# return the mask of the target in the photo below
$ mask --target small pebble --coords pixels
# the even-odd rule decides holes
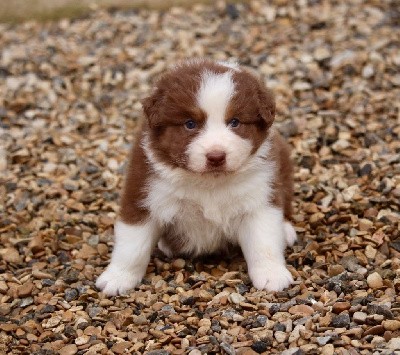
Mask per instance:
[[[228,298],[229,298],[230,302],[234,303],[235,304],[239,304],[240,302],[244,302],[246,300],[245,297],[244,297],[238,293],[234,293],[230,294]]]
[[[372,65],[366,65],[362,70],[362,76],[365,78],[371,78],[374,74],[374,69]]]
[[[324,345],[321,349],[321,355],[333,355],[334,353],[334,345],[332,344],[328,344]]]
[[[373,274],[368,275],[367,280],[368,286],[374,289],[383,287],[383,281],[381,276],[376,272],[372,273]]]
[[[59,354],[62,355],[73,355],[77,353],[78,349],[76,345],[74,344],[70,344],[63,347],[59,350]]]
[[[337,328],[346,328],[349,326],[350,322],[350,318],[349,314],[345,313],[343,314],[337,315],[333,317],[331,322],[331,326]]]
[[[319,345],[322,346],[326,345],[332,338],[331,336],[323,336],[321,337],[317,337],[316,339]]]
[[[390,339],[387,345],[387,348],[391,350],[400,350],[400,337],[398,337]]]
[[[183,259],[177,258],[179,259],[175,259],[172,263],[172,268],[175,270],[179,270],[184,269],[185,265],[185,263],[186,263],[184,259]]]
[[[75,344],[79,346],[88,343],[88,342],[90,338],[90,337],[86,335],[83,335],[75,339]]]
[[[26,307],[32,304],[33,304],[34,301],[32,297],[25,297],[27,298],[23,298],[20,303],[20,307]]]
[[[351,305],[349,302],[337,302],[332,306],[332,310],[333,312],[338,314],[346,310],[350,309]]]
[[[283,331],[275,331],[274,336],[278,343],[282,343],[286,341],[288,337],[287,333]]]
[[[296,314],[305,316],[314,314],[314,309],[311,307],[306,305],[300,304],[302,305],[296,305],[291,307],[288,311],[292,314]]]
[[[366,330],[365,329],[364,336],[371,335],[383,335],[383,334],[385,330],[383,326],[381,325],[375,325],[377,326],[373,326]]]
[[[14,248],[10,247],[11,248],[6,248],[0,251],[0,255],[1,255],[4,261],[11,263],[17,263],[21,262],[21,257],[18,251]]]
[[[66,289],[65,292],[65,299],[68,303],[69,302],[76,299],[78,296],[78,291],[75,289]]]
[[[22,298],[22,297],[26,297],[26,296],[30,295],[34,287],[34,284],[30,282],[26,282],[28,283],[25,283],[19,287],[18,288],[17,293],[18,291],[18,296]]]
[[[268,344],[266,342],[262,341],[255,341],[251,346],[252,349],[256,352],[260,354],[268,350]]]
[[[134,316],[133,319],[133,323],[137,325],[144,325],[148,323],[148,322],[147,318],[143,315],[137,315],[139,316]]]
[[[235,349],[232,347],[233,346],[225,342],[222,342],[220,345],[221,349],[224,350],[225,353],[229,355],[234,355],[236,354]]]
[[[363,312],[355,312],[352,317],[354,322],[358,324],[364,324],[367,318],[367,314]]]
[[[385,329],[385,330],[392,331],[396,331],[400,329],[400,321],[398,320],[384,320],[382,324]]]

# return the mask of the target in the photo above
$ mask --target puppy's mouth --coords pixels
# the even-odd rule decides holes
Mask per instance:
[[[233,174],[237,171],[235,170],[231,170],[226,167],[227,166],[209,167],[207,166],[204,170],[198,171],[190,169],[189,170],[193,173],[204,176],[210,176],[219,177]]]
[[[234,172],[221,168],[210,168],[212,169],[208,169],[203,172],[204,175],[219,176],[231,174]]]
[[[193,174],[204,176],[213,176],[217,177],[222,176],[234,174],[237,170],[235,169],[229,169],[225,164],[220,166],[211,166],[207,165],[201,169],[195,168],[186,162],[179,164],[178,167],[183,169]]]

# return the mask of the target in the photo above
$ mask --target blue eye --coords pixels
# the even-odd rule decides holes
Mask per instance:
[[[238,127],[240,123],[239,119],[235,118],[234,118],[230,120],[228,124],[230,127],[234,128]]]
[[[185,123],[185,127],[189,130],[194,130],[192,129],[196,128],[197,125],[195,121],[191,119],[187,120]]]

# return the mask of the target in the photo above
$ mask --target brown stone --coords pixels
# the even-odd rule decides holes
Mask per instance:
[[[289,308],[289,313],[294,314],[299,314],[305,316],[309,316],[313,314],[314,314],[314,309],[308,305],[300,304],[301,305],[296,305]]]
[[[89,245],[85,243],[76,255],[76,258],[80,258],[85,260],[97,254],[97,250]]]
[[[132,346],[132,343],[126,341],[122,341],[122,342],[117,343],[112,346],[111,351],[117,354],[123,354],[128,349]]]
[[[0,255],[1,255],[4,261],[11,263],[17,263],[21,262],[21,257],[17,249],[10,247],[11,248],[6,248],[0,251]]]
[[[384,320],[382,323],[382,324],[386,331],[387,330],[392,331],[396,331],[400,329],[400,321],[398,320]]]
[[[320,326],[325,327],[329,326],[332,320],[332,315],[331,313],[327,313],[324,317],[320,317],[319,320],[319,322]]]
[[[342,312],[343,311],[350,309],[351,305],[350,303],[346,301],[347,302],[337,302],[332,306],[332,310],[333,312],[338,314]]]
[[[337,265],[332,265],[328,268],[328,272],[330,277],[336,276],[340,274],[344,271],[345,271],[344,267],[342,265],[336,264]]]
[[[384,326],[382,325],[377,325],[368,329],[364,332],[363,336],[372,335],[380,335],[384,334],[385,330]]]
[[[109,250],[107,245],[102,243],[99,243],[97,246],[97,250],[99,254],[100,255],[104,256],[107,255]]]
[[[42,236],[40,234],[36,234],[29,243],[28,246],[31,250],[33,254],[35,254],[44,250],[44,244]]]
[[[22,297],[20,298],[26,297],[30,295],[31,295],[32,291],[34,287],[34,284],[31,282],[27,282],[17,288],[18,297]]]
[[[76,345],[74,344],[70,344],[63,347],[59,350],[59,354],[62,355],[73,355],[77,353],[78,349]]]
[[[16,330],[18,326],[16,324],[12,323],[7,323],[3,324],[0,324],[0,330],[2,330],[6,332],[11,332]]]

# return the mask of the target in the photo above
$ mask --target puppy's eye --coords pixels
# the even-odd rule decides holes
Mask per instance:
[[[197,125],[195,121],[191,119],[190,119],[185,122],[185,126],[188,130],[192,130],[196,128]]]
[[[228,126],[233,127],[231,128],[235,128],[239,126],[240,124],[240,123],[239,119],[235,118],[233,118],[228,122]]]

